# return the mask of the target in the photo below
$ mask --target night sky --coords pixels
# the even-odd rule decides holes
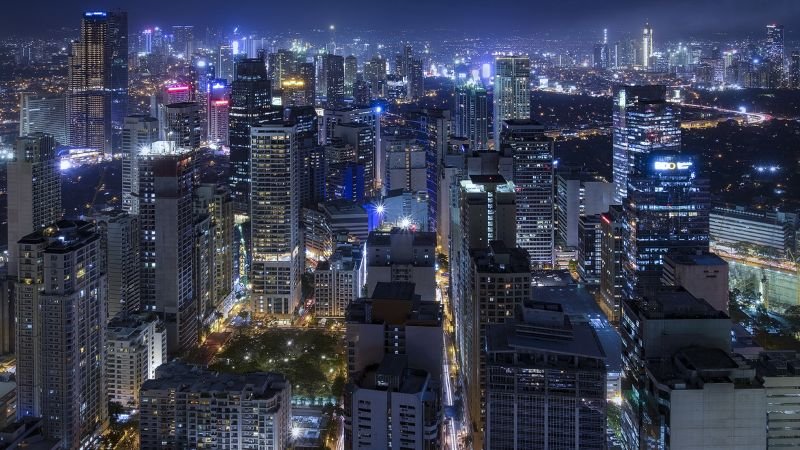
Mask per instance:
[[[637,31],[645,20],[649,20],[662,38],[683,36],[690,34],[704,37],[723,32],[737,36],[746,35],[761,36],[764,24],[773,22],[784,23],[789,41],[800,37],[800,0],[467,0],[204,0],[186,1],[140,0],[132,1],[110,0],[42,0],[34,1],[6,0],[0,18],[0,35],[15,33],[34,36],[38,30],[77,26],[82,11],[121,8],[129,11],[131,29],[153,24],[164,26],[182,24],[230,27],[238,25],[247,31],[302,31],[334,24],[340,29],[393,31],[403,29],[421,30],[434,34],[436,29],[460,29],[475,35],[482,33],[501,34],[546,31],[557,33],[565,31],[594,33],[599,28],[608,27],[610,31]]]

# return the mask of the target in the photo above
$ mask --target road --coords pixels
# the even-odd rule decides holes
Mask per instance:
[[[445,431],[445,442],[446,448],[453,450],[465,449],[464,440],[468,437],[469,429],[469,418],[466,401],[456,402],[454,392],[456,388],[454,386],[463,386],[462,376],[458,366],[456,348],[454,344],[452,331],[448,324],[450,323],[450,308],[448,296],[443,293],[442,284],[437,287],[437,300],[442,303],[445,311],[445,323],[443,327],[443,402],[446,408],[452,410],[461,409],[451,418],[446,418]]]

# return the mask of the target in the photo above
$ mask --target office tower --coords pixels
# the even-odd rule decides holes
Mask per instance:
[[[693,253],[709,251],[709,217],[710,203],[709,182],[700,171],[700,166],[694,158],[673,153],[659,152],[640,159],[636,172],[629,178],[627,199],[623,206],[626,225],[624,247],[626,261],[623,267],[626,279],[623,292],[626,298],[634,298],[636,294],[660,285],[663,258],[670,252]]]
[[[96,226],[96,231],[100,238],[100,256],[105,265],[108,290],[106,311],[110,320],[118,316],[126,316],[140,310],[140,233],[138,216],[120,210],[110,210],[100,212],[92,217]]]
[[[356,300],[347,310],[346,341],[352,355],[347,364],[351,383],[345,393],[345,448],[364,449],[397,447],[418,449],[440,448],[440,398],[443,346],[441,305],[430,299],[422,299],[414,293],[414,283],[395,282],[378,284],[371,298]],[[398,429],[397,423],[404,424]]]
[[[113,11],[108,13],[108,37],[110,48],[110,110],[113,144],[113,151],[118,151],[120,143],[119,138],[124,123],[124,119],[128,114],[128,60],[129,56],[128,35],[128,21],[127,12],[121,11]]]
[[[427,177],[428,173],[427,160],[427,152],[425,147],[416,143],[414,139],[400,140],[396,146],[391,144],[392,138],[387,136],[387,150],[385,154],[386,166],[383,186],[386,191],[390,191],[400,189],[414,192],[427,191]]]
[[[18,138],[15,145],[14,160],[6,162],[7,182],[8,247],[9,255],[7,274],[11,278],[17,277],[20,257],[15,243],[28,234],[37,231],[62,218],[61,193],[59,163],[56,152],[56,142],[52,135],[37,133],[32,135]]]
[[[165,86],[163,90],[158,91],[155,95],[156,96],[155,100],[159,106],[162,105],[169,105],[175,103],[193,102],[193,90],[191,84],[182,82],[180,83],[175,83]]]
[[[231,85],[231,97],[229,121],[230,169],[230,185],[235,205],[235,209],[238,214],[248,214],[250,205],[250,138],[251,128],[266,124],[276,113],[272,111],[271,100],[271,85],[267,75],[265,66],[261,59],[244,59],[236,65],[236,78]]]
[[[298,63],[298,75],[300,80],[302,80],[304,88],[303,103],[296,106],[315,106],[316,86],[316,68],[313,62]]]
[[[281,88],[285,79],[289,78],[293,74],[297,73],[297,64],[298,62],[296,54],[290,50],[281,49],[274,53],[270,53],[268,57],[268,75],[273,87]]]
[[[191,150],[177,147],[170,141],[157,141],[148,148],[141,148],[139,155],[139,208],[141,267],[140,277],[141,293],[140,299],[143,310],[158,313],[167,326],[168,350],[171,355],[193,349],[199,340],[198,306],[192,287],[193,267],[192,263],[194,224],[192,203],[193,187],[193,162]]]
[[[767,414],[764,388],[756,377],[755,369],[741,357],[730,353],[731,323],[728,316],[685,291],[669,287],[637,301],[625,300],[621,324],[623,373],[622,384],[622,431],[624,447],[633,449],[664,448],[745,449],[765,448],[767,429]]]
[[[206,134],[208,142],[217,146],[227,146],[229,141],[230,88],[226,81],[217,79],[209,83],[206,111],[207,113],[206,123],[207,127]]]
[[[491,241],[502,241],[510,248],[515,247],[517,242],[516,218],[516,189],[513,183],[505,180],[501,175],[472,175],[460,182],[460,188],[458,196],[459,206],[452,212],[458,216],[453,227],[452,244],[464,248],[456,251],[466,257],[471,249],[487,247]]]
[[[348,97],[352,97],[354,92],[354,87],[356,79],[358,67],[357,64],[357,60],[355,56],[351,55],[344,58],[344,81],[345,95]]]
[[[409,44],[405,44],[402,48],[402,52],[396,55],[395,70],[395,74],[401,78],[401,79],[409,77],[409,73],[412,62],[413,56],[413,47]]]
[[[500,149],[500,135],[503,121],[530,119],[531,110],[530,97],[530,59],[526,56],[502,56],[495,59],[494,97],[494,108],[493,123],[495,150]]]
[[[486,419],[484,448],[573,448],[602,450],[606,448],[606,356],[595,331],[588,323],[572,321],[565,313],[559,303],[525,302],[517,313],[518,317],[501,324],[489,325],[486,330],[486,375],[484,388],[486,397]]]
[[[234,221],[233,206],[230,191],[227,186],[210,183],[203,183],[198,186],[195,193],[195,213],[199,215],[205,215],[210,217],[213,231],[213,275],[214,293],[212,297],[212,303],[217,311],[227,314],[232,306],[233,299],[234,270],[233,265],[234,229]]]
[[[19,284],[17,288],[17,367],[18,419],[42,417],[44,437],[58,441],[60,448],[80,448],[105,429],[108,418],[105,376],[106,280],[100,258],[100,239],[90,222],[61,220],[20,239],[17,246],[22,257],[19,266]]]
[[[646,69],[651,68],[651,59],[654,53],[653,30],[650,24],[646,23],[643,29],[642,40],[642,59],[639,65]]]
[[[384,96],[388,68],[387,61],[379,56],[375,56],[365,63],[364,71],[365,79],[369,86],[372,98],[380,98]]]
[[[588,285],[599,287],[602,271],[602,221],[600,213],[594,215],[585,215],[580,217],[578,223],[578,247],[577,270],[580,280]]]
[[[585,216],[592,216],[608,211],[608,206],[613,203],[614,184],[607,182],[595,172],[590,172],[583,170],[559,169],[556,175],[556,217],[558,225],[558,242],[567,247],[577,247],[579,238],[579,219]]]
[[[454,117],[454,135],[460,137],[467,138],[470,150],[487,150],[489,146],[488,129],[488,106],[486,90],[478,83],[471,81],[464,85],[456,88],[456,107]]]
[[[723,312],[728,313],[729,288],[728,263],[713,253],[689,254],[672,253],[665,256],[663,265],[662,282],[663,286],[676,286],[681,287],[697,298],[703,299],[716,309]]]
[[[129,213],[136,215],[139,211],[139,191],[138,187],[139,177],[138,164],[140,150],[149,148],[151,144],[158,140],[159,130],[158,119],[145,115],[134,115],[125,118],[122,131],[122,208]]]
[[[160,114],[160,140],[175,142],[177,147],[197,151],[200,147],[203,132],[201,121],[200,106],[195,102],[182,102],[162,106],[163,114]]]
[[[69,59],[69,69],[67,97],[67,120],[69,131],[69,144],[76,147],[93,149],[107,153],[111,151],[111,48],[108,13],[103,12],[86,12],[81,23],[79,40],[73,43]]]
[[[214,239],[215,233],[214,224],[210,215],[203,213],[202,208],[195,208],[194,213],[193,235],[192,244],[192,290],[197,308],[197,315],[202,324],[210,324],[215,320],[216,306],[214,302],[215,298],[214,271]]]
[[[382,161],[377,152],[381,147],[381,123],[380,118],[381,112],[380,108],[358,107],[360,108],[349,107],[351,108],[325,109],[321,120],[319,140],[323,145],[332,144],[335,138],[340,138],[342,142],[353,147],[356,152],[356,161],[364,166],[366,189],[368,194],[381,186],[383,166],[378,164]],[[338,130],[340,124],[352,124]],[[367,129],[356,125],[367,125]]]
[[[636,164],[637,159],[655,150],[667,150],[680,151],[681,145],[680,112],[677,106],[671,104],[666,101],[666,87],[661,85],[650,86],[615,86],[613,94],[614,101],[613,116],[613,179],[615,186],[614,202],[620,205],[627,194],[628,175]]]
[[[68,131],[66,119],[66,97],[62,95],[60,96],[44,96],[31,93],[20,93],[20,136],[24,136],[35,133],[46,133],[52,135],[58,144],[64,145],[68,143]]]
[[[335,252],[327,260],[319,262],[314,272],[315,288],[315,315],[319,317],[344,317],[348,305],[356,299],[362,296],[362,291],[366,278],[366,267],[362,262],[362,251],[358,245],[344,244],[337,247]]]
[[[251,146],[252,180],[250,220],[251,228],[252,259],[250,278],[254,313],[264,315],[278,315],[286,317],[292,314],[300,299],[300,278],[304,262],[299,224],[300,220],[300,190],[298,185],[300,169],[297,126],[274,125],[251,128]]]
[[[470,269],[463,300],[455,305],[454,316],[459,325],[456,330],[456,342],[461,352],[461,364],[465,379],[467,401],[475,435],[476,448],[481,448],[482,436],[485,430],[486,394],[483,388],[487,385],[486,370],[486,329],[493,324],[501,324],[513,319],[516,308],[531,299],[531,275],[528,256],[522,248],[509,248],[501,241],[493,241],[481,249],[473,249],[470,253]]]
[[[622,205],[611,205],[608,212],[601,214],[601,244],[600,293],[602,301],[600,305],[611,323],[618,323],[621,316],[621,303],[623,296],[623,288],[625,284],[625,274],[623,267],[625,260],[624,244],[626,239],[624,219]]]
[[[775,88],[783,86],[785,81],[784,70],[785,57],[784,34],[784,26],[777,24],[771,24],[766,27],[767,35],[765,47],[764,51],[768,68],[768,87]]]
[[[436,240],[435,232],[416,232],[399,228],[395,228],[388,232],[370,232],[366,245],[366,256],[367,272],[366,287],[368,295],[372,294],[379,282],[389,282],[398,281],[415,283],[415,292],[425,298],[434,299],[436,286],[435,280]]]
[[[195,45],[194,40],[194,27],[190,25],[177,25],[172,26],[173,40],[174,38],[173,47],[173,51],[179,55],[182,55],[185,60],[190,60],[193,53]]]
[[[378,214],[381,227],[396,227],[410,229],[427,232],[434,231],[431,227],[429,214],[430,210],[430,199],[426,192],[413,192],[401,190],[395,190],[387,193],[381,200],[380,204],[383,212]]]
[[[235,70],[233,47],[230,45],[226,44],[220,46],[218,50],[216,68],[216,78],[220,79],[224,79],[230,82],[230,81],[234,80]]]
[[[282,375],[273,373],[219,374],[178,362],[173,362],[161,366],[156,372],[156,379],[146,381],[140,391],[140,423],[139,427],[141,448],[201,448],[253,450],[262,449],[280,449],[288,447],[291,425],[291,383]]]
[[[793,51],[790,56],[789,73],[789,87],[792,89],[800,89],[800,51]]]
[[[139,409],[139,390],[145,381],[155,378],[156,369],[167,361],[167,343],[166,330],[156,316],[144,313],[125,317],[117,317],[108,323],[106,334],[106,376],[109,401],[118,403],[127,409]]]
[[[337,55],[327,54],[321,56],[320,81],[325,84],[317,88],[324,87],[324,93],[326,100],[326,106],[329,108],[338,108],[344,106],[344,96],[345,92],[344,83],[344,58]]]
[[[333,131],[334,139],[339,142],[353,149],[353,157],[352,162],[362,167],[364,172],[363,179],[363,187],[365,195],[369,195],[374,191],[375,181],[375,173],[376,129],[371,123],[349,122],[343,122],[336,125]]]
[[[502,123],[499,151],[513,160],[512,180],[516,189],[516,201],[517,245],[526,250],[529,256],[532,267],[547,268],[553,265],[554,234],[553,199],[554,185],[554,141],[543,134],[544,128],[540,123],[529,120],[507,120]]]
[[[424,69],[422,59],[412,59],[407,70],[408,73],[407,78],[407,97],[413,100],[419,100],[425,95],[424,86]]]

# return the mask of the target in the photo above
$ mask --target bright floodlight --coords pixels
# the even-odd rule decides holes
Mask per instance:
[[[400,219],[400,226],[402,229],[406,229],[410,228],[411,224],[411,222],[410,218],[406,217],[404,217]]]

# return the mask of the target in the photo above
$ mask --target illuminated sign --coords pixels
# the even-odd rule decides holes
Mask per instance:
[[[304,85],[304,81],[302,80],[286,79],[288,80],[283,80],[282,85],[282,87],[287,88],[294,88],[303,87]]]
[[[180,85],[178,86],[174,86],[167,88],[167,91],[170,92],[176,92],[185,91],[189,90],[189,86],[184,85]]]
[[[226,100],[217,100],[219,101],[214,101],[214,105],[219,106],[229,105],[228,104],[230,103]]]
[[[655,170],[685,170],[690,168],[694,164],[691,162],[682,162],[660,161],[655,161],[654,166]]]

